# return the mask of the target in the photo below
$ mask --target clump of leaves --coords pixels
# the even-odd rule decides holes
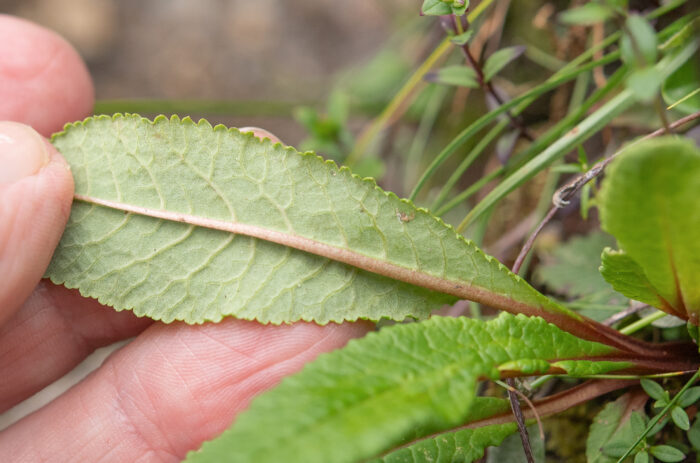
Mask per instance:
[[[425,317],[433,308],[461,296],[521,315],[503,315],[490,323],[462,318],[435,318],[419,323],[389,327],[321,358],[271,392],[262,395],[228,432],[190,457],[190,461],[331,461],[354,461],[372,457],[406,441],[459,426],[478,415],[476,387],[478,380],[557,373],[580,377],[621,372],[654,373],[692,367],[697,360],[679,356],[676,348],[648,345],[623,336],[548,299],[435,217],[320,158],[207,123],[161,118],[151,122],[136,116],[101,117],[70,125],[52,140],[71,163],[76,181],[76,202],[65,234],[47,276],[110,305],[166,321],[182,319],[193,324],[230,315],[277,323],[306,319],[324,323],[335,320]],[[645,274],[651,288],[661,288],[648,301],[685,319],[694,320],[697,277],[691,252],[683,252],[685,230],[693,229],[694,192],[700,173],[700,152],[689,143],[671,138],[638,145],[615,164],[601,194],[604,223],[630,255],[623,263],[636,271],[614,273],[616,286],[629,287]],[[643,195],[650,209],[630,218],[621,199]],[[655,242],[674,246],[636,247],[658,226]],[[480,441],[471,432],[450,437],[461,448],[463,439]],[[633,235],[616,223],[627,220],[637,224]],[[674,195],[668,195],[669,176],[674,175]],[[260,431],[278,426],[274,437]],[[671,208],[678,216],[658,216]]]

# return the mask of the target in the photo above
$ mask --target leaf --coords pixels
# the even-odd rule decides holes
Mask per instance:
[[[600,232],[596,232],[581,236],[577,236],[557,246],[550,252],[539,256],[542,262],[538,267],[535,274],[535,281],[546,286],[550,290],[558,294],[565,295],[573,298],[585,296],[594,293],[604,291],[612,292],[598,270],[600,263],[600,253],[607,246],[614,245],[614,240],[610,235]]]
[[[696,417],[694,422],[687,434],[689,442],[690,442],[694,450],[700,450],[700,419]]]
[[[635,456],[634,463],[648,463],[650,458],[648,453],[645,451],[639,451]]]
[[[473,68],[463,65],[454,65],[444,67],[436,71],[426,74],[425,79],[430,82],[441,84],[460,86],[472,88],[478,88],[479,84],[477,80],[476,73]]]
[[[633,440],[634,436],[632,432],[630,418],[634,410],[638,409],[643,410],[644,403],[646,402],[646,398],[642,397],[643,401],[638,400],[630,394],[625,394],[613,402],[608,403],[595,417],[591,426],[586,444],[586,458],[589,463],[614,463],[616,460],[602,453],[603,447],[609,443],[618,433],[623,434],[622,445],[623,447],[622,452],[626,451],[633,442],[626,443],[628,433]]]
[[[373,457],[407,441],[460,425],[469,417],[475,401],[475,388],[478,380],[499,378],[499,365],[523,358],[557,361],[582,357],[591,360],[613,354],[614,350],[604,345],[581,340],[540,319],[503,314],[488,323],[471,319],[434,317],[424,322],[391,326],[349,343],[344,349],[320,356],[300,373],[284,380],[281,385],[255,399],[248,410],[239,416],[232,427],[215,440],[204,444],[201,450],[190,454],[186,461],[191,463],[239,461],[272,462],[353,462]]]
[[[423,15],[433,16],[446,15],[452,14],[452,8],[448,3],[441,0],[424,0],[421,10]]]
[[[519,57],[525,51],[526,47],[522,46],[512,46],[514,47],[503,48],[493,53],[486,61],[483,69],[484,77],[484,81],[488,82],[507,65]]]
[[[645,392],[652,398],[658,400],[669,400],[668,394],[666,392],[658,383],[652,380],[646,379],[641,379],[640,383]]]
[[[594,2],[589,2],[581,6],[563,11],[559,16],[559,20],[563,23],[569,25],[593,25],[607,20],[613,17],[614,11],[606,5]]]
[[[696,387],[691,387],[685,391],[679,401],[679,407],[686,408],[696,403],[700,398],[700,386],[694,386]]]
[[[673,463],[676,462],[680,462],[685,459],[685,455],[679,450],[675,448],[668,445],[658,445],[656,446],[652,446],[649,450],[652,455],[663,462]]]
[[[656,32],[647,19],[640,15],[636,14],[630,14],[625,22],[625,33],[621,39],[620,46],[623,61],[632,67],[642,67],[656,63],[657,53],[657,41]]]
[[[450,40],[453,44],[458,45],[464,45],[470,40],[474,33],[474,29],[469,29],[464,32],[450,37]]]
[[[606,248],[601,256],[602,264],[600,268],[600,272],[604,279],[613,286],[614,289],[629,298],[635,300],[657,307],[661,307],[664,303],[663,299],[658,296],[653,287],[644,274],[642,268],[623,251],[617,251]]]
[[[500,445],[506,437],[517,431],[517,425],[513,423],[498,425],[492,425],[474,429],[466,429],[450,433],[445,433],[433,438],[424,440],[408,447],[391,453],[380,459],[372,460],[372,463],[414,463],[423,462],[448,463],[452,462],[467,463],[475,461],[482,457],[487,447]]]
[[[51,140],[70,163],[76,184],[76,198],[69,223],[46,274],[53,280],[120,310],[131,309],[137,314],[165,321],[180,320],[196,323],[230,316],[275,323],[310,320],[322,323],[341,320],[425,317],[431,310],[457,298],[467,298],[495,307],[579,323],[584,319],[543,296],[525,282],[426,211],[379,189],[371,179],[362,179],[328,161],[221,126],[213,128],[205,121],[159,117],[153,123],[136,115],[91,118],[68,126]]]
[[[700,204],[697,199],[700,188],[700,150],[689,140],[670,137],[664,137],[638,143],[628,148],[624,154],[611,164],[600,193],[600,204],[601,222],[604,229],[615,236],[619,245],[629,258],[640,267],[649,283],[664,302],[657,307],[681,318],[690,318],[697,326],[700,309]],[[640,288],[639,269],[627,265],[633,278],[624,282],[633,287]]]
[[[684,410],[678,406],[672,408],[671,413],[671,417],[676,426],[681,429],[687,431],[690,429],[690,424],[688,416]]]
[[[666,103],[682,113],[691,114],[700,111],[700,95],[698,83],[700,80],[700,54],[697,54],[690,59],[682,66],[665,80],[662,89],[662,94]]]
[[[664,77],[658,69],[650,67],[643,68],[634,70],[628,78],[626,83],[628,88],[634,93],[638,101],[649,103],[657,96],[663,82]]]

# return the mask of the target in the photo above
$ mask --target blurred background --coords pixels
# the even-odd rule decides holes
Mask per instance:
[[[289,116],[296,105],[317,105],[325,96],[337,76],[369,60],[407,18],[417,17],[419,3],[396,0],[297,0],[290,2],[265,0],[0,0],[0,11],[26,18],[56,31],[73,44],[86,61],[95,80],[97,100],[134,98],[190,100],[220,100],[246,102],[229,109],[228,113],[239,113],[241,117],[218,117],[224,123],[265,126],[290,144],[297,144],[304,134]]]

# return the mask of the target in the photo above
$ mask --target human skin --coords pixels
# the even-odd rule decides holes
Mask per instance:
[[[25,462],[89,461],[94,462],[178,462],[190,451],[222,432],[257,394],[269,388],[323,352],[341,347],[351,338],[365,334],[372,326],[365,323],[320,326],[306,323],[267,327],[254,322],[228,319],[220,323],[191,326],[180,323],[164,324],[138,318],[129,312],[118,312],[41,278],[64,229],[72,200],[73,182],[65,161],[46,140],[36,137],[47,155],[35,172],[18,179],[0,179],[0,313],[0,412],[7,410],[65,374],[97,348],[134,336],[134,340],[108,358],[99,369],[54,401],[0,433],[0,461]],[[71,46],[55,33],[23,20],[0,14],[0,121],[17,121],[32,127],[45,138],[68,122],[89,116],[94,102],[93,85],[85,65]],[[18,156],[0,152],[0,171],[8,172]],[[36,150],[28,128],[26,151]],[[1,130],[25,130],[0,123]]]

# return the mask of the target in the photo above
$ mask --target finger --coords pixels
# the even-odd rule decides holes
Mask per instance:
[[[104,307],[93,300],[85,300],[75,296],[76,292],[44,282],[39,291],[0,327],[0,412],[31,395],[70,370],[94,349],[118,340],[133,336],[143,330],[150,321],[139,319],[129,312],[119,313]],[[54,33],[27,21],[0,14],[0,120],[17,120],[36,127],[44,136],[61,129],[64,123],[86,117],[94,106],[93,86],[84,63],[70,45]],[[6,192],[11,188],[3,186],[0,194],[0,227],[29,231],[26,238],[16,247],[17,237],[10,242],[8,237],[0,239],[0,276],[13,275],[14,271],[6,270],[11,263],[3,250],[9,247],[14,259],[21,253],[26,261],[21,265],[28,274],[13,276],[25,281],[36,280],[39,268],[46,265],[28,255],[30,249],[44,253],[55,243],[53,234],[67,214],[66,207],[52,207],[64,203],[70,204],[72,183],[70,185],[65,165],[51,147],[48,147],[51,162],[31,181],[25,181],[24,186],[15,187],[10,196]],[[0,304],[0,317],[7,318],[15,305],[27,295],[27,283],[15,288],[5,278],[0,290],[4,288],[11,299]],[[37,188],[43,188],[44,194],[37,190],[30,191],[28,198],[16,190],[31,190],[25,183],[33,183]],[[6,164],[0,164],[0,176],[10,172]],[[8,220],[8,216],[17,214],[24,224]],[[36,207],[36,216],[24,206]],[[37,245],[28,246],[33,241],[47,239]],[[35,199],[43,194],[47,195],[40,202]]]
[[[135,317],[130,311],[119,312],[82,297],[77,291],[53,285],[43,279],[19,311],[4,324],[0,326],[0,400],[0,413],[28,398],[71,370],[97,348],[137,335],[152,323],[151,319]]]
[[[0,454],[8,461],[126,461],[179,462],[188,452],[222,432],[231,422],[234,415],[245,408],[253,396],[277,383],[282,377],[297,371],[320,353],[341,347],[349,338],[365,334],[370,324],[332,324],[322,327],[308,323],[278,326],[263,326],[257,323],[230,319],[220,323],[195,326],[154,324],[136,340],[108,359],[103,367],[57,400],[9,428],[0,435]]]
[[[276,136],[270,132],[264,129],[258,127],[254,127],[250,126],[252,127],[247,127],[239,128],[239,131],[243,133],[253,133],[253,135],[260,139],[265,139],[265,138],[269,139],[274,143],[282,143],[280,139]]]
[[[3,283],[0,287],[0,325],[16,311],[27,298],[44,273],[63,231],[69,215],[73,192],[73,182],[67,164],[51,145],[30,127],[14,122],[0,122],[0,273],[3,277]]]
[[[81,119],[91,113],[94,102],[94,90],[87,68],[76,51],[62,38],[53,32],[27,21],[5,15],[0,15],[0,110],[0,120],[12,120],[24,123],[33,127],[44,136],[60,130],[66,122]]]

